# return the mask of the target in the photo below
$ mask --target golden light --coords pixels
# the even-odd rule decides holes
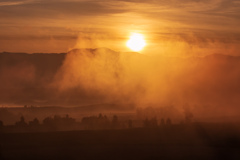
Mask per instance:
[[[146,43],[142,34],[137,33],[133,33],[130,37],[130,38],[127,42],[126,44],[128,48],[129,47],[131,50],[135,51],[139,51],[143,49],[145,47]]]

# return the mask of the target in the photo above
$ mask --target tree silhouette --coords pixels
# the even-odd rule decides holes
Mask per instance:
[[[187,103],[184,107],[185,109],[185,122],[187,123],[191,123],[193,119],[194,116],[193,115],[190,109],[190,107]]]
[[[24,117],[22,115],[20,118],[20,121],[19,121],[14,124],[18,127],[26,127],[27,126],[27,122],[26,124]]]
[[[128,128],[133,128],[132,121],[133,120],[129,120],[128,123]]]
[[[112,121],[112,127],[114,128],[118,128],[119,127],[119,123],[118,118],[116,115],[114,115]]]
[[[98,117],[99,119],[103,118],[102,114],[100,113]]]
[[[191,123],[193,118],[193,114],[190,112],[185,112],[185,119],[186,123]]]
[[[170,118],[167,118],[166,124],[169,125],[173,124],[172,123]]]
[[[144,121],[144,127],[157,127],[158,126],[157,119],[156,117],[153,118],[149,120],[147,117]]]
[[[144,123],[144,127],[149,127],[150,125],[150,123],[147,117],[143,122]]]
[[[151,119],[150,122],[150,126],[153,127],[157,127],[158,126],[157,119],[156,117],[155,117]]]
[[[3,121],[0,121],[0,128],[4,126],[3,123]]]
[[[34,120],[29,122],[29,126],[34,127],[38,127],[40,124],[38,119],[36,117]]]
[[[43,125],[49,127],[53,127],[54,125],[54,123],[53,118],[49,117],[46,117],[43,121]]]
[[[163,117],[161,120],[161,125],[165,125],[165,121]]]
[[[59,125],[63,125],[65,127],[70,127],[74,125],[75,125],[76,121],[74,118],[69,117],[68,113],[66,116],[60,119],[60,123],[62,123]]]
[[[54,117],[53,118],[49,117],[45,118],[43,121],[43,126],[44,126],[51,130],[52,129],[57,130],[61,130],[72,129],[76,127],[76,120],[72,118],[67,114],[65,117],[62,117],[58,115],[54,115]]]

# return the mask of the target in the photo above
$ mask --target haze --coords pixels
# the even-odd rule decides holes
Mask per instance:
[[[0,28],[0,51],[17,52],[26,52],[31,53],[36,52],[53,53],[65,52],[74,48],[91,48],[106,47],[118,51],[129,51],[125,44],[129,37],[131,32],[136,32],[144,35],[148,44],[141,53],[150,54],[161,54],[165,56],[204,56],[209,54],[218,53],[230,55],[239,55],[240,30],[238,26],[240,25],[239,16],[240,4],[240,0],[185,0],[181,1],[175,0],[166,1],[160,0],[161,1],[122,0],[99,1],[81,0],[2,0],[0,3],[0,15],[1,19]]]
[[[213,159],[240,160],[240,26],[240,0],[90,0],[0,0],[0,159],[96,159],[100,160],[117,159],[131,160],[152,159]]]
[[[191,0],[179,1],[175,0],[167,1],[101,1],[73,0],[69,1],[63,0],[41,0],[37,1],[29,0],[9,0],[0,2],[0,52],[16,52],[0,54],[0,80],[1,92],[0,103],[4,106],[40,105],[76,106],[95,104],[121,104],[121,106],[132,104],[133,107],[147,107],[160,108],[164,106],[174,106],[177,112],[184,113],[184,106],[190,106],[192,112],[199,118],[222,117],[238,120],[240,87],[238,82],[240,78],[239,72],[240,24],[239,18],[240,0],[215,0],[205,1]],[[137,53],[130,50],[126,45],[132,33],[143,35],[145,47]]]

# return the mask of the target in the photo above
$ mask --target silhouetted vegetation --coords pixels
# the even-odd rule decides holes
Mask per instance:
[[[26,124],[25,120],[23,116],[21,116],[20,121],[16,122],[15,125],[17,127],[27,127],[27,122]]]
[[[25,117],[21,116],[19,120],[13,125],[5,125],[0,121],[0,152],[0,158],[15,159],[30,157],[30,159],[37,157],[41,159],[48,159],[49,154],[55,159],[76,159],[80,158],[85,159],[102,159],[106,158],[115,159],[116,154],[120,159],[144,159],[149,158],[149,155],[157,159],[167,159],[171,156],[171,159],[219,159],[219,157],[231,157],[235,159],[240,157],[239,151],[240,145],[240,129],[239,125],[229,124],[198,123],[184,120],[184,123],[173,123],[171,117],[163,118],[158,118],[150,114],[144,119],[138,117],[134,119],[130,119],[131,116],[124,118],[116,114],[109,116],[100,113],[98,115],[82,117],[81,122],[67,115],[63,116],[57,115],[44,117],[41,122],[37,117],[27,121]],[[55,150],[61,150],[61,152],[55,153]],[[81,151],[81,157],[78,152],[72,151]],[[208,148],[215,152],[209,152]],[[17,132],[26,132],[21,134]],[[190,119],[193,117],[189,114]],[[92,154],[87,154],[91,151]],[[26,107],[29,109],[32,107]]]
[[[64,116],[55,115],[53,116],[49,116],[45,118],[40,122],[37,117],[33,119],[28,122],[26,121],[24,116],[21,116],[19,121],[16,122],[15,125],[9,125],[3,126],[3,122],[1,120],[0,123],[0,127],[2,126],[3,130],[6,132],[26,132],[53,131],[76,130],[105,130],[118,129],[139,128],[144,127],[151,128],[155,128],[160,126],[158,123],[158,119],[155,117],[148,119],[147,117],[145,120],[137,119],[134,120],[125,118],[121,119],[116,115],[114,115],[110,118],[108,118],[108,116],[100,114],[97,116],[87,116],[82,118],[80,122],[73,118],[68,115]],[[172,123],[170,119],[168,118],[166,122],[167,125],[171,125]],[[164,122],[164,119],[160,120]],[[161,121],[161,125],[163,125],[162,123]]]
[[[161,120],[161,125],[165,125],[165,121],[163,117]]]
[[[132,113],[128,115],[124,113],[122,116],[115,114],[111,114],[105,115],[101,113],[97,115],[87,116],[78,117],[78,113],[82,113],[77,109],[85,110],[81,108],[72,108],[52,107],[39,107],[32,105],[24,105],[24,107],[11,109],[14,110],[16,117],[20,117],[20,120],[16,121],[14,125],[7,124],[3,127],[2,131],[7,132],[37,132],[73,130],[103,130],[122,129],[147,128],[156,128],[164,126],[169,126],[180,123],[180,120],[176,121],[176,116],[175,119],[175,124],[170,116],[173,111],[166,108],[158,109],[150,107],[137,109],[136,113]],[[186,117],[182,117],[182,121],[184,121],[184,124],[192,124],[193,122],[192,118],[193,116],[189,110],[188,112],[184,112]],[[12,114],[12,113],[8,111],[8,108],[0,108],[1,113]],[[77,118],[70,117],[67,113],[65,116],[61,113],[68,112],[75,115]],[[44,113],[49,115],[53,115],[53,111],[60,113],[53,116],[48,116],[43,117]],[[41,112],[40,116],[36,113],[36,117],[31,116],[35,113]],[[52,111],[50,112],[42,112],[44,111]]]
[[[128,123],[128,128],[133,128],[133,124],[132,120],[129,120]]]
[[[167,118],[166,123],[167,125],[171,125],[172,123],[171,119],[169,118]]]
[[[149,120],[147,117],[144,121],[144,127],[157,127],[158,125],[157,119],[155,117]]]
[[[99,114],[98,118],[97,116],[83,117],[81,123],[84,127],[86,129],[109,129],[111,128],[111,124],[110,121],[106,115],[103,116],[102,114]]]
[[[35,127],[40,126],[40,123],[38,119],[37,118],[33,119],[35,120],[29,121],[29,126]]]

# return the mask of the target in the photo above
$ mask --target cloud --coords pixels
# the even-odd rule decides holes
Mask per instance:
[[[33,2],[33,0],[8,0],[6,1],[4,0],[0,2],[0,7],[5,6],[9,6],[22,5]]]
[[[25,3],[25,1],[21,1],[17,2],[9,2],[9,5],[3,5],[1,7],[1,11],[0,13],[4,14],[9,18],[13,18],[11,17],[18,18],[57,18],[62,17],[60,18],[71,16],[92,16],[97,14],[98,16],[108,14],[116,13],[120,13],[124,11],[124,9],[112,9],[100,3],[98,3],[90,1],[42,1],[34,3]],[[10,5],[12,3],[16,3],[23,4],[20,6]],[[3,2],[6,3],[8,2]]]
[[[214,48],[218,48],[220,42],[226,44],[233,41],[232,46],[235,45],[234,50],[237,50],[237,44],[240,30],[238,26],[240,25],[239,17],[240,13],[238,12],[240,8],[238,0],[212,0],[208,1],[190,0],[179,1],[175,0],[166,1],[162,0],[158,1],[145,1],[137,0],[123,1],[119,0],[103,1],[73,0],[69,1],[63,0],[58,1],[54,0],[49,1],[45,0],[39,1],[32,1],[28,3],[25,1],[8,1],[12,3],[21,3],[21,5],[0,6],[0,18],[1,16],[0,29],[5,32],[0,32],[0,36],[2,40],[1,43],[6,45],[0,46],[1,51],[9,50],[8,44],[16,48],[22,48],[15,41],[23,39],[21,43],[27,43],[26,39],[36,40],[38,37],[42,44],[46,44],[49,36],[55,39],[60,39],[66,43],[65,48],[72,48],[74,45],[74,39],[71,40],[72,46],[67,43],[70,37],[76,37],[89,34],[91,38],[97,37],[98,38],[95,42],[99,40],[99,35],[110,38],[106,41],[113,41],[109,45],[114,44],[112,49],[116,50],[125,51],[125,42],[130,32],[139,32],[145,35],[150,45],[152,44],[156,47],[163,39],[168,42],[173,41],[175,37],[180,43],[185,43],[192,46],[200,42],[199,46],[210,46],[217,44]],[[49,47],[49,52],[56,52],[56,48]],[[37,44],[34,51],[36,52],[41,49]],[[163,48],[156,48],[157,52]],[[105,45],[97,47],[109,47]],[[16,39],[14,42],[14,36]],[[150,49],[155,47],[149,47]]]

